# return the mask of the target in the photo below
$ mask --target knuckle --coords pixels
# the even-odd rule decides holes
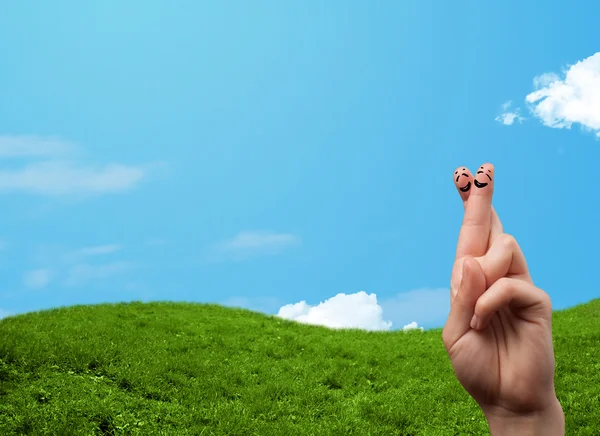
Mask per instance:
[[[552,301],[550,295],[544,291],[540,289],[541,295],[541,299],[544,305],[545,305],[550,308],[552,307]]]
[[[499,294],[509,299],[511,299],[515,296],[516,292],[515,282],[514,279],[507,277],[503,277],[498,279],[496,283],[497,289]]]
[[[502,278],[498,279],[496,283],[499,289],[503,292],[505,292],[513,288],[513,280],[508,277],[500,277]]]
[[[539,288],[537,288],[537,289],[539,293],[539,306],[541,309],[541,311],[547,318],[552,319],[552,303],[550,295],[548,294],[544,291]]]
[[[518,247],[518,243],[516,239],[513,235],[505,233],[502,236],[501,243],[502,241],[503,246],[509,249],[513,249]]]

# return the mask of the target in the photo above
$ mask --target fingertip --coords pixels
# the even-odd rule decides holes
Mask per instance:
[[[493,189],[495,174],[494,164],[489,163],[485,163],[478,168],[475,174],[474,179],[474,184],[476,188],[480,188],[476,191],[491,192]]]
[[[461,178],[464,177],[469,177],[473,176],[469,169],[465,166],[458,166],[453,173],[453,178],[456,184],[458,184]]]
[[[461,166],[456,168],[453,174],[453,180],[456,187],[464,203],[467,200],[470,194],[471,189],[473,182],[473,178],[472,174],[466,166]]]
[[[470,322],[470,327],[473,329],[477,329],[478,325],[478,319],[477,315],[474,314]]]

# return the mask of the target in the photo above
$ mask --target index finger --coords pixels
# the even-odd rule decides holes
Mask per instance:
[[[466,256],[479,257],[485,254],[489,245],[489,240],[491,225],[491,206],[494,184],[494,165],[487,163],[479,167],[474,177],[473,183],[466,207],[463,223],[460,231],[456,255],[458,259]]]
[[[465,211],[467,208],[468,202],[473,186],[474,179],[469,169],[463,166],[456,168],[453,176],[455,185],[463,203]],[[496,239],[503,233],[503,226],[493,206],[491,206],[491,224],[489,246],[491,246]]]

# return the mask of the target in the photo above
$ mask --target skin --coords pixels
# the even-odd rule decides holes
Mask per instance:
[[[515,238],[505,233],[500,220],[491,204],[494,187],[494,165],[485,164],[476,170],[475,178],[465,166],[457,168],[452,178],[465,207],[464,221],[460,233],[451,280],[451,309],[442,337],[456,375],[460,383],[481,407],[489,422],[498,427],[516,417],[541,417],[548,423],[555,418],[560,421],[561,409],[555,394],[554,383],[555,360],[552,339],[552,309],[549,295],[534,285],[523,254]],[[555,421],[552,428],[560,433],[560,424]]]

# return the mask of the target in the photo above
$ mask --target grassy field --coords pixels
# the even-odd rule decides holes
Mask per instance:
[[[482,412],[456,381],[441,339],[441,330],[400,332],[333,331],[322,327],[302,325],[247,311],[202,304],[138,302],[62,308],[11,317],[0,321],[0,434],[5,435],[283,435],[489,435]],[[600,304],[600,300],[554,314],[554,336],[557,364],[556,391],[566,415],[567,435],[600,435]]]

